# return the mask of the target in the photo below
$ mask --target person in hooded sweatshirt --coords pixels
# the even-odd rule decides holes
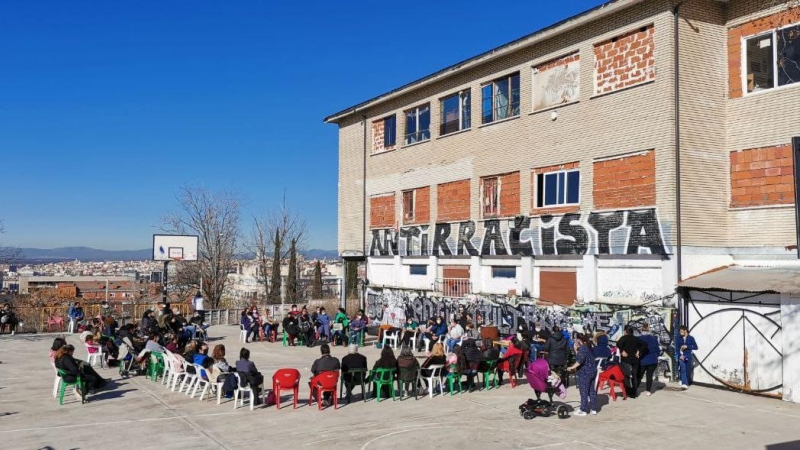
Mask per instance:
[[[638,337],[647,345],[647,350],[644,355],[640,358],[640,367],[637,375],[640,384],[642,376],[646,376],[646,395],[651,396],[653,391],[652,387],[653,375],[657,368],[658,364],[658,358],[662,352],[657,338],[650,333],[649,324],[643,323],[641,329],[642,334]]]
[[[595,336],[596,345],[593,349],[593,354],[595,358],[606,358],[607,360],[611,358],[612,354],[611,350],[609,346],[609,340],[607,334],[603,332],[598,332]]]
[[[550,335],[542,350],[547,353],[547,360],[551,371],[558,373],[561,378],[565,388],[568,387],[568,375],[566,372],[566,367],[568,360],[568,341],[565,339],[558,326],[554,326]]]

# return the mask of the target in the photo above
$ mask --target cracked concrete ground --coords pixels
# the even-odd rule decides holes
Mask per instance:
[[[600,415],[585,417],[521,419],[517,405],[534,395],[526,383],[513,389],[507,384],[496,390],[451,396],[363,403],[358,398],[351,404],[319,411],[306,405],[308,390],[305,382],[301,383],[299,409],[293,409],[287,395],[281,408],[234,409],[232,401],[197,401],[140,376],[120,381],[116,369],[99,370],[102,375],[115,378],[114,388],[90,396],[90,402],[82,406],[73,395],[66,395],[63,407],[51,395],[54,375],[47,354],[55,334],[0,336],[0,448],[17,449],[149,449],[227,449],[328,447],[354,449],[429,447],[450,448],[538,448],[573,449],[597,448],[620,449],[661,448],[789,449],[800,448],[800,405],[697,386],[685,392],[666,385],[652,396],[612,403],[604,393],[599,394]],[[250,343],[251,359],[268,379],[278,367],[295,367],[308,379],[311,362],[319,355],[319,348],[284,347],[277,343]],[[237,342],[238,327],[219,326],[211,328],[212,344],[225,343],[230,363],[243,345]],[[77,347],[76,357],[85,357],[76,335],[70,335],[67,340]],[[363,348],[371,364],[377,359],[379,349]],[[578,398],[577,389],[569,388],[567,402],[574,405]],[[333,355],[341,358],[347,351],[341,347],[333,347]]]

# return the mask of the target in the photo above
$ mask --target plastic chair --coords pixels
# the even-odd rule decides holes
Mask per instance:
[[[193,398],[202,384],[202,389],[200,398],[201,402],[208,391],[211,384],[207,378],[204,378],[202,374],[205,373],[206,377],[210,375],[208,370],[204,369],[201,365],[197,364],[193,364],[195,371],[199,374],[195,382],[190,398]]]
[[[240,327],[239,342],[246,343],[248,331],[244,328],[244,326],[240,324]]]
[[[188,387],[186,393],[188,394],[192,388],[195,382],[199,375],[195,370],[195,373],[190,373],[188,370],[189,367],[194,365],[184,361],[183,364],[184,372],[184,376],[181,382],[180,386],[178,390],[179,393],[183,392],[184,386]]]
[[[297,369],[287,368],[282,368],[275,372],[273,376],[273,391],[275,392],[277,409],[280,409],[281,405],[281,390],[292,390],[294,398],[294,408],[296,409],[297,405],[299,390],[300,373]]]
[[[394,388],[396,369],[394,368],[389,369],[385,368],[380,368],[373,370],[372,375],[373,389],[377,391],[376,396],[377,402],[381,402],[381,391],[383,386],[389,386],[391,390],[392,401],[396,401],[396,392]]]
[[[501,359],[497,364],[497,369],[503,371],[508,372],[510,382],[512,389],[515,388],[518,382],[517,376],[518,356],[516,355],[506,359]]]
[[[63,379],[64,376],[68,375],[68,373],[61,369],[57,369],[58,376],[61,378],[60,397],[59,404],[63,406],[63,400],[66,388],[71,385],[75,389],[75,393],[80,399],[82,404],[85,402],[84,397],[86,391],[85,386],[79,374],[74,382],[69,382]]]
[[[415,400],[418,400],[418,389],[419,371],[419,367],[416,369],[404,368],[400,368],[398,380],[398,384],[401,388],[400,397],[401,402],[404,397],[403,393],[407,390],[412,390],[407,388],[409,384],[413,388]]]
[[[497,360],[493,360],[489,361],[485,361],[485,370],[481,371],[480,373],[482,376],[484,387],[484,389],[489,390],[489,389],[499,387],[499,382],[497,374]]]
[[[301,334],[296,335],[297,345],[304,345],[305,341],[303,335]],[[283,346],[288,346],[288,334],[284,329],[283,334]]]
[[[384,331],[382,338],[382,346],[386,346],[389,341],[393,348],[397,349],[399,341],[399,336],[401,331],[396,331],[390,334],[388,331]]]
[[[103,347],[96,345],[87,345],[87,363],[93,367],[97,362],[101,368],[104,368],[104,362],[106,354],[103,351]],[[94,347],[97,351],[93,353],[89,353],[89,349]]]
[[[603,388],[606,383],[609,385],[609,394],[613,401],[616,401],[617,395],[615,391],[615,386],[620,386],[623,395],[623,399],[627,399],[627,393],[623,382],[624,378],[624,375],[621,369],[617,364],[599,374],[598,378],[598,382],[596,390],[598,391]]]
[[[53,331],[53,326],[58,326],[60,331],[64,332],[64,320],[62,317],[58,316],[49,316],[47,320],[47,323],[48,331],[51,332]]]
[[[318,410],[322,411],[322,405],[323,395],[326,391],[332,393],[333,398],[334,410],[338,409],[338,398],[337,387],[339,379],[339,370],[335,371],[328,371],[322,372],[313,377],[310,382],[310,387],[311,391],[308,404],[311,405],[315,392],[317,397]]]
[[[425,369],[420,369],[418,379],[421,383],[425,383],[429,392],[429,397],[432,398],[435,389],[435,385],[438,384],[440,391],[440,395],[443,395],[443,389],[444,384],[441,375],[444,365],[432,365]],[[426,370],[431,371],[427,377],[422,374],[422,370]]]
[[[158,380],[159,375],[164,375],[166,368],[166,366],[163,353],[159,352],[151,351],[149,358],[149,363],[146,377],[154,381]]]
[[[599,377],[601,372],[602,372],[602,368],[607,360],[607,358],[603,357],[597,357],[596,359],[595,357],[596,367],[597,373],[594,382],[594,386],[598,386]]]
[[[236,372],[232,372],[237,381],[233,399],[234,401],[234,409],[238,408],[241,400],[241,406],[244,406],[245,400],[245,394],[249,394],[250,406],[251,412],[254,408],[255,396],[255,392],[251,386],[244,386],[244,384],[240,374]]]
[[[53,367],[55,375],[55,377],[53,389],[53,398],[57,398],[58,396],[59,389],[60,387],[61,379],[59,375],[58,370],[55,366],[55,364],[51,362],[51,366]]]
[[[448,371],[447,375],[448,385],[451,396],[455,394],[455,388],[457,385],[459,394],[464,393],[462,392],[461,379],[463,374],[460,371],[457,364],[450,364],[448,367]]]
[[[368,369],[350,369],[340,378],[341,382],[340,392],[343,396],[345,392],[350,392],[352,395],[352,389],[356,386],[360,384],[361,388],[361,393],[363,401],[366,402],[367,398],[366,392],[366,384],[368,376]],[[347,374],[351,381],[349,384],[345,380]],[[350,397],[346,398],[348,405],[350,402]]]

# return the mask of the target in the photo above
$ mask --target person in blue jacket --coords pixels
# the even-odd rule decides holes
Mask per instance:
[[[676,355],[679,365],[681,380],[681,388],[686,389],[692,384],[693,378],[693,356],[692,352],[698,350],[698,347],[695,340],[689,333],[687,326],[680,326],[679,331],[680,335],[677,339],[675,347],[676,349]]]
[[[649,324],[643,323],[641,329],[642,334],[638,337],[647,345],[647,352],[640,358],[640,366],[638,376],[641,384],[642,376],[646,376],[646,395],[651,396],[653,391],[652,387],[653,375],[657,368],[658,364],[658,358],[662,352],[657,338],[650,333]]]
[[[593,356],[596,358],[603,358],[610,359],[612,355],[611,350],[609,346],[609,339],[607,334],[600,332],[595,336],[596,344],[593,349]]]

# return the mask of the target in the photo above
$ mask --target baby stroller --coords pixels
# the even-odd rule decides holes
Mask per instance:
[[[536,400],[529,399],[519,407],[520,415],[527,420],[531,420],[537,416],[548,417],[555,412],[561,420],[569,417],[569,408],[564,404],[556,405],[553,401],[554,395],[558,395],[562,399],[566,398],[566,388],[564,387],[558,374],[554,372],[550,372],[549,365],[545,359],[539,358],[529,364],[527,372],[527,378],[530,385],[536,394]],[[547,393],[549,400],[541,400],[541,393]]]
[[[119,348],[119,352],[120,356],[125,351],[125,356],[118,359],[119,363],[119,376],[126,379],[132,375],[137,375],[136,351],[128,338],[124,338],[120,343]]]

